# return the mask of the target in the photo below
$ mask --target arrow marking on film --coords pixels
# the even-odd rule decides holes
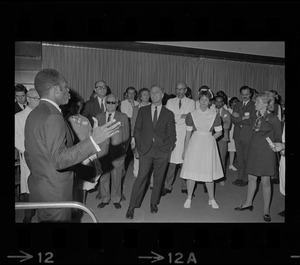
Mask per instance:
[[[156,256],[140,256],[137,258],[150,259],[154,259],[154,260],[150,262],[153,263],[164,259],[164,257],[152,251],[150,252],[154,255]]]
[[[26,256],[15,255],[11,256],[7,256],[7,258],[21,258],[23,259],[19,261],[21,262],[25,261],[32,258],[33,258],[33,256],[25,252],[20,250],[20,252],[24,254]]]

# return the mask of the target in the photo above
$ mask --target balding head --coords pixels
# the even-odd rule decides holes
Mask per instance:
[[[181,99],[185,96],[187,89],[187,85],[183,82],[178,82],[178,83],[176,87],[176,94],[179,99]]]
[[[32,88],[28,90],[27,95],[29,97],[38,97],[39,98],[38,92],[37,92],[35,88]]]
[[[37,91],[35,90],[37,89],[31,88],[27,93],[27,98],[28,106],[32,109],[34,109],[39,103],[40,96],[39,95]]]
[[[181,81],[179,83],[178,81],[176,88],[187,88],[187,87],[186,83],[185,83]]]

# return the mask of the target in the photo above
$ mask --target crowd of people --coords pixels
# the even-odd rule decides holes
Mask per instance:
[[[253,210],[254,193],[260,180],[262,184],[263,198],[263,221],[270,222],[271,183],[277,177],[280,181],[280,192],[285,196],[285,140],[284,107],[277,92],[273,90],[259,92],[248,86],[242,86],[239,91],[240,95],[229,98],[223,91],[214,92],[206,85],[198,87],[196,102],[193,98],[192,91],[183,81],[178,82],[173,94],[168,95],[161,86],[157,85],[137,90],[132,85],[126,89],[121,100],[116,96],[103,80],[96,81],[90,99],[85,102],[75,91],[70,90],[64,77],[54,69],[43,69],[35,76],[34,89],[28,90],[21,84],[15,85],[15,147],[19,152],[21,167],[21,190],[23,201],[40,202],[80,201],[86,203],[87,192],[97,190],[98,208],[102,208],[112,202],[116,209],[120,209],[124,200],[123,185],[129,163],[133,161],[133,170],[132,174],[135,178],[126,215],[126,219],[133,219],[135,210],[140,207],[149,186],[151,190],[150,213],[157,213],[161,197],[171,193],[179,168],[181,183],[181,192],[187,194],[183,207],[191,209],[195,183],[200,182],[208,196],[208,204],[214,209],[220,208],[215,198],[215,185],[225,186],[227,181],[226,175],[227,165],[229,170],[237,171],[238,178],[232,183],[239,187],[248,185],[245,203],[234,208],[236,211]],[[37,209],[38,222],[71,222],[72,218],[70,209]],[[23,222],[29,223],[36,211],[26,211]],[[284,216],[284,211],[279,214]]]

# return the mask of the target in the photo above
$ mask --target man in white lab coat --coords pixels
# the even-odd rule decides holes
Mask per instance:
[[[162,191],[162,196],[166,195],[167,193],[171,193],[176,175],[177,171],[176,172],[177,165],[183,164],[182,155],[184,146],[184,142],[186,130],[185,117],[186,119],[187,114],[195,109],[195,101],[186,97],[185,94],[187,90],[187,85],[183,82],[179,82],[176,87],[176,98],[169,99],[167,102],[166,107],[174,113],[176,126],[176,138],[177,136],[176,146],[171,155],[170,161],[165,180],[164,187]],[[183,193],[187,193],[186,180],[181,179],[181,189]]]
[[[39,104],[39,95],[35,89],[31,88],[27,93],[26,96],[28,104],[25,109],[15,114],[15,148],[17,148],[19,152],[20,160],[20,192],[22,195],[24,203],[29,201],[29,197],[28,178],[30,174],[30,171],[25,160],[24,153],[25,149],[24,144],[24,132],[25,124],[27,117],[32,110]],[[25,210],[25,216],[23,220],[24,223],[30,223],[33,216],[35,212],[34,210]]]

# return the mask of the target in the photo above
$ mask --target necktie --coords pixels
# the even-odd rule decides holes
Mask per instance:
[[[153,123],[154,127],[155,127],[157,120],[157,107],[155,107],[154,115],[153,119]]]
[[[220,109],[216,109],[217,111],[217,115],[219,113],[220,115]]]
[[[27,108],[26,107],[25,103],[23,106],[23,109]]]
[[[181,100],[180,98],[179,103],[179,109],[180,109],[182,105]]]
[[[108,116],[107,122],[110,122],[112,113],[109,113]]]
[[[104,101],[101,97],[100,100],[100,108],[102,112],[104,109],[104,102],[102,101]]]
[[[243,105],[242,109],[244,109],[246,105],[245,101],[244,103],[243,101]]]

